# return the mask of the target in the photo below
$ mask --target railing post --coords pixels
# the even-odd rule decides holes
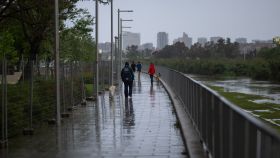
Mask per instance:
[[[209,132],[211,128],[211,125],[208,123],[211,122],[209,115],[210,114],[209,111],[210,108],[209,105],[211,103],[209,97],[209,93],[207,90],[206,93],[205,98],[206,102],[205,106],[206,112],[205,116],[206,114],[206,140],[205,140],[209,150],[210,146],[210,143],[211,145],[210,140],[210,132]]]
[[[275,158],[279,158],[280,156],[280,149],[279,151],[280,147],[280,142],[277,142],[277,140],[272,139],[272,150],[271,154],[272,152],[272,157]]]
[[[215,118],[217,117],[217,114],[215,110],[215,99],[213,94],[211,94],[211,111],[210,109],[211,114],[210,116],[212,121],[211,122],[212,126],[210,127],[212,128],[211,131],[211,139],[212,141],[211,146],[211,150],[214,155],[212,156],[217,157],[215,155],[216,141],[215,143],[216,137],[215,132],[217,127],[217,123]]]
[[[201,103],[203,103],[202,99],[203,95],[203,89],[204,88],[200,87],[200,96],[199,100],[200,98],[199,109],[199,114],[201,115],[198,115],[199,119],[198,123],[199,122],[198,126],[199,124],[199,131],[200,137],[202,137],[203,127],[202,129],[203,124],[202,123],[203,109],[203,104]]]
[[[257,143],[256,150],[256,158],[261,158],[261,133],[258,129],[257,134],[257,142],[256,145]]]
[[[196,128],[198,128],[198,121],[199,123],[198,118],[199,112],[199,108],[200,102],[199,104],[200,100],[200,96],[199,87],[196,83],[196,93],[195,91],[196,95],[196,106],[195,104],[196,108],[195,113],[195,118]]]
[[[186,111],[189,111],[189,107],[190,103],[189,105],[190,97],[190,92],[189,94],[190,90],[189,83],[187,79],[185,81],[186,93],[187,97],[186,95],[186,101],[184,106]]]
[[[223,104],[220,100],[219,103],[219,110],[218,108],[219,112],[218,111],[219,115],[219,137],[220,135],[218,150],[219,148],[219,157],[222,158],[223,158],[224,153],[223,152],[224,146],[223,142],[225,141],[223,141],[224,133],[223,135],[224,131],[223,133],[224,128],[223,123],[224,118],[223,111]]]
[[[245,121],[245,125],[244,132],[245,136],[244,149],[245,153],[244,151],[244,157],[247,158],[249,155],[249,137],[250,139],[249,134],[249,125],[248,121]]]
[[[232,157],[233,155],[233,113],[231,109],[229,111],[229,151],[228,155],[229,153],[228,157],[230,158],[234,158]]]
[[[202,117],[201,115],[202,119],[202,135],[203,139],[205,142],[206,144],[207,138],[207,121],[206,121],[207,119],[206,112],[207,114],[206,109],[207,111],[206,106],[207,106],[206,103],[206,91],[207,90],[203,89],[202,94],[202,98],[204,98],[202,102],[202,115],[201,113]]]

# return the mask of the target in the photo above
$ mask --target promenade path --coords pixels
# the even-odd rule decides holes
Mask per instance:
[[[6,149],[0,149],[0,158],[81,158],[110,157],[115,158],[119,157],[124,158],[182,158],[186,157],[186,151],[180,131],[175,125],[177,121],[170,98],[164,88],[160,83],[155,82],[154,86],[150,86],[149,76],[142,74],[140,79],[136,78],[134,85],[132,99],[125,99],[122,93],[116,92],[114,100],[110,102],[108,91],[99,96],[99,102],[98,106],[92,102],[88,102],[86,107],[79,106],[73,112],[70,118],[64,119],[60,130],[53,126],[42,128],[42,130],[36,130],[34,136],[21,136],[17,138],[13,138],[9,140],[9,147]]]
[[[14,72],[14,74],[12,75],[7,75],[7,83],[10,84],[15,84],[19,82],[17,81],[19,81],[22,74],[22,72]],[[0,84],[2,81],[1,78],[2,80],[2,75],[0,75]]]

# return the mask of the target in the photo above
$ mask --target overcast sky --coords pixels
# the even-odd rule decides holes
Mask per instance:
[[[157,32],[163,31],[168,33],[169,37],[169,44],[171,44],[175,38],[181,37],[184,32],[193,38],[193,43],[196,42],[198,37],[204,37],[208,38],[214,36],[229,37],[233,39],[240,37],[247,37],[249,42],[253,39],[257,39],[268,40],[275,36],[280,36],[280,0],[113,0],[114,4],[114,36],[117,36],[117,9],[126,10],[133,10],[133,13],[121,13],[121,17],[124,19],[133,19],[133,22],[124,22],[123,26],[131,26],[132,28],[126,30],[128,31],[142,34],[141,35],[141,44],[151,42],[156,46],[156,42]],[[99,14],[99,29],[99,41],[102,42],[110,41],[110,5],[100,5]],[[95,16],[95,1],[84,1],[79,3],[78,7],[86,8]]]

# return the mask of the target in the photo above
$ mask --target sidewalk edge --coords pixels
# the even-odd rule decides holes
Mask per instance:
[[[207,156],[206,152],[203,148],[203,146],[200,141],[200,139],[196,132],[188,115],[185,111],[183,107],[183,105],[179,98],[178,98],[169,86],[168,86],[161,78],[160,81],[166,90],[171,99],[172,102],[176,112],[177,117],[179,120],[180,126],[183,136],[186,147],[190,158],[207,158]]]

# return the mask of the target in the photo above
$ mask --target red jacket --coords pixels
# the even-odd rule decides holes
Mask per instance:
[[[155,73],[155,69],[154,64],[150,64],[150,66],[148,72],[150,75],[154,75]]]

